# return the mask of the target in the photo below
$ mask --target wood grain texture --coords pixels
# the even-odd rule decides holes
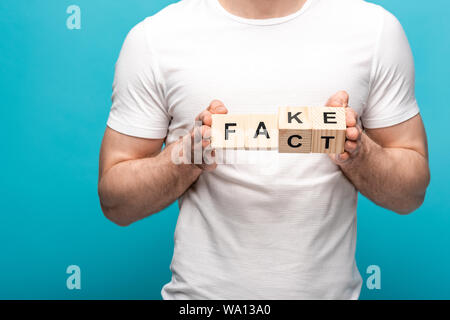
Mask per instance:
[[[211,146],[215,149],[236,149],[271,150],[278,149],[280,153],[340,153],[344,152],[346,125],[345,108],[317,107],[280,107],[277,115],[263,114],[240,114],[212,115],[211,138]]]
[[[314,107],[310,108],[313,128],[312,133],[312,141],[311,152],[316,153],[341,153],[344,151],[346,127],[345,108],[319,107]]]
[[[246,128],[248,115],[216,114],[212,114],[211,139],[211,147],[214,149],[245,149],[246,132]]]
[[[279,153],[311,153],[312,135],[312,130],[279,130],[279,148],[278,146]]]
[[[246,137],[245,148],[253,150],[274,150],[278,148],[278,132],[277,115],[259,114],[253,114],[246,117]]]
[[[306,107],[280,107],[278,111],[279,144],[279,153],[311,153],[312,133],[312,121],[311,119],[310,108]]]

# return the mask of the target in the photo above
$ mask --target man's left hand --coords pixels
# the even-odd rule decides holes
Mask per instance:
[[[361,126],[358,123],[358,114],[352,108],[348,106],[349,96],[347,92],[343,91],[340,91],[335,94],[327,101],[326,106],[331,107],[344,107],[346,112],[346,140],[344,148],[344,152],[340,154],[330,154],[330,158],[338,165],[343,165],[351,161],[356,158],[359,153],[361,149],[362,143],[362,136],[363,134]]]

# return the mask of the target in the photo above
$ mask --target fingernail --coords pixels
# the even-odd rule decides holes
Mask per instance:
[[[218,112],[225,112],[226,110],[227,109],[223,106],[219,106],[215,108],[215,111]]]

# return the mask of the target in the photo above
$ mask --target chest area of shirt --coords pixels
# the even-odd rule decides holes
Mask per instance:
[[[275,39],[271,37],[266,39],[261,38],[255,39],[248,38],[230,39],[215,42],[199,41],[188,47],[183,47],[168,53],[164,56],[164,73],[167,89],[167,102],[169,111],[175,122],[190,119],[201,111],[215,98],[223,101],[231,113],[275,113],[279,106],[291,106],[324,105],[329,97],[339,90],[346,90],[350,96],[350,105],[360,114],[367,98],[370,72],[370,56],[361,48],[341,44],[337,41],[331,42],[312,40],[307,41],[287,39]]]

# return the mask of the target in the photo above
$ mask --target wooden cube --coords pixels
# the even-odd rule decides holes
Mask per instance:
[[[253,150],[273,150],[278,148],[278,130],[277,117],[275,114],[271,115],[265,114],[256,115],[252,114],[247,116],[246,129],[246,141],[245,148]]]
[[[310,108],[306,107],[280,107],[278,111],[279,144],[279,153],[311,153],[312,125],[310,112]]]
[[[312,133],[312,153],[340,153],[344,152],[344,147],[346,136],[346,115],[345,108],[323,107],[310,107],[313,128]]]
[[[246,131],[245,133],[247,122],[247,115],[217,114],[212,114],[211,139],[211,147],[214,149],[245,149]]]

